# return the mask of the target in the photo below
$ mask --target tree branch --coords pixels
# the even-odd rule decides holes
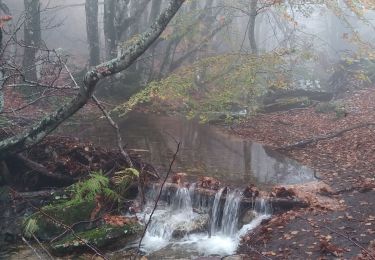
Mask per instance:
[[[4,157],[9,153],[16,153],[24,150],[41,141],[46,136],[58,127],[61,123],[74,114],[86,104],[92,96],[98,82],[102,79],[122,71],[126,69],[144,53],[161,34],[182,5],[185,0],[171,0],[168,6],[158,18],[148,31],[142,34],[138,40],[133,45],[126,49],[122,55],[117,58],[99,65],[88,72],[85,77],[84,84],[80,89],[76,97],[66,104],[60,107],[59,109],[43,119],[28,131],[13,137],[4,140],[0,142],[0,157]]]

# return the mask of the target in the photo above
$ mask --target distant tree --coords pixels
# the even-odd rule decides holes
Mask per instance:
[[[90,67],[98,65],[100,62],[100,46],[99,41],[98,18],[98,0],[86,0],[85,8],[86,12],[86,19],[87,35],[87,39],[89,46],[89,65]]]
[[[125,49],[119,57],[110,61],[101,64],[88,71],[84,79],[84,83],[80,88],[78,93],[73,99],[57,109],[56,111],[43,118],[31,128],[20,134],[5,139],[0,142],[0,157],[5,157],[10,154],[19,152],[29,148],[39,142],[68,118],[74,114],[90,100],[96,87],[98,82],[102,79],[129,68],[155,41],[161,34],[183,4],[185,0],[170,0],[168,7],[162,13],[149,29],[138,37],[136,41]]]
[[[37,75],[36,55],[41,45],[41,31],[40,8],[40,0],[24,0],[25,15],[24,28],[24,44],[23,69],[23,74],[26,80],[31,81],[38,81]]]
[[[116,22],[116,0],[105,0],[104,3],[104,27],[105,43],[105,47],[106,59],[110,59],[114,57],[116,53],[117,41]]]

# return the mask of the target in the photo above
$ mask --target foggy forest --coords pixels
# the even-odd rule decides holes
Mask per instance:
[[[277,259],[375,259],[375,0],[0,0],[0,259],[135,259],[189,259],[212,260]]]

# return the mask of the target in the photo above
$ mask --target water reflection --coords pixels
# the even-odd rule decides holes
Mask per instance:
[[[275,183],[284,184],[294,184],[314,180],[312,170],[272,150],[257,143],[250,142],[224,133],[215,126],[205,125],[184,118],[139,114],[134,113],[119,123],[128,149],[132,149],[142,153],[143,158],[154,165],[162,172],[166,169],[176,148],[175,139],[183,143],[174,170],[186,172],[193,176],[212,176],[231,184],[244,185],[250,182],[262,186],[268,186]],[[114,145],[114,138],[113,131],[103,120],[102,124],[96,124],[90,127],[86,127],[84,132],[80,132],[79,137],[86,140],[95,141],[101,145]],[[71,127],[64,128],[73,131]]]

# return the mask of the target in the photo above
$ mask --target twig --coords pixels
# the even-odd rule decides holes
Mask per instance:
[[[53,260],[54,258],[50,253],[45,247],[33,233],[33,237],[34,239],[45,252],[49,257],[49,258]]]
[[[100,103],[100,101],[95,97],[97,96],[93,95],[92,98],[95,103],[99,108],[102,112],[111,126],[115,129],[117,138],[117,145],[122,155],[128,164],[130,168],[134,168],[134,164],[131,159],[128,153],[124,150],[122,142],[122,139],[119,126],[118,125],[111,117],[107,111],[105,109]]]
[[[174,153],[172,161],[170,162],[168,171],[166,175],[160,188],[158,196],[155,202],[154,208],[153,209],[147,222],[140,240],[138,246],[138,251],[140,251],[141,244],[146,233],[148,227],[151,222],[152,218],[153,215],[157,207],[162,194],[163,188],[171,172],[172,168],[173,165],[177,157],[177,155],[180,149],[181,142],[178,142],[176,152]]]
[[[43,260],[44,259],[40,256],[35,248],[22,236],[22,240],[25,244],[26,242],[26,245],[32,249],[34,253],[39,259]]]

